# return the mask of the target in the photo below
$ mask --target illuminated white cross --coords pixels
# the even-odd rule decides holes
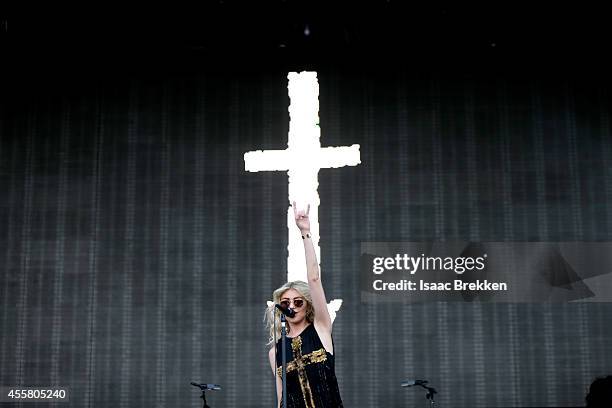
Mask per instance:
[[[319,89],[316,72],[289,72],[288,77],[288,89],[290,100],[289,112],[290,116],[288,143],[288,148],[284,150],[252,151],[244,154],[245,170],[253,172],[264,171],[288,171],[289,181],[288,202],[296,201],[298,207],[304,207],[311,204],[309,215],[313,242],[319,264],[321,260],[318,242],[319,233],[318,208],[320,201],[318,193],[318,173],[321,168],[334,168],[360,165],[360,156],[359,145],[320,148],[319,105],[318,101]],[[296,229],[293,209],[289,206],[287,210],[288,242],[288,281],[299,280],[307,281],[307,274],[304,259],[302,239]],[[333,299],[328,306],[333,320],[343,300]]]

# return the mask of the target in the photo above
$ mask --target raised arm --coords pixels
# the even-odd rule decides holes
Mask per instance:
[[[315,311],[315,327],[325,330],[331,333],[332,324],[328,309],[325,295],[321,281],[319,268],[315,250],[310,234],[310,225],[309,216],[310,205],[308,205],[306,212],[297,210],[295,200],[293,206],[296,224],[303,238],[307,270],[308,283],[312,298]]]

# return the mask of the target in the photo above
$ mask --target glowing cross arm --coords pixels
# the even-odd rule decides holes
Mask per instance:
[[[244,154],[245,170],[250,172],[267,171],[279,171],[288,170],[291,166],[291,155],[287,154],[287,150],[272,150],[264,151],[258,150],[260,151],[251,151]]]
[[[286,150],[251,151],[244,154],[245,170],[250,172],[267,171],[286,171],[296,167],[299,163],[305,159],[311,161],[310,166],[300,166],[303,167],[311,167],[316,169],[323,168],[335,168],[347,166],[355,166],[361,163],[360,158],[360,147],[357,143],[351,146],[317,148],[313,155],[305,155],[304,152],[296,154],[292,154]]]
[[[350,146],[332,147],[328,147],[320,149],[317,159],[320,168],[335,168],[347,166],[355,166],[361,163],[360,158],[360,147],[357,143]]]

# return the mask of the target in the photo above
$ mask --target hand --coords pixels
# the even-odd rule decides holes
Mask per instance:
[[[302,233],[306,233],[310,232],[310,223],[308,215],[310,208],[310,204],[308,204],[306,212],[302,211],[303,210],[298,211],[296,206],[296,202],[294,200],[292,204],[293,207],[296,225]]]

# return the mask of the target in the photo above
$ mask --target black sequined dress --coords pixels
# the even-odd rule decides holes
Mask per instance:
[[[325,350],[313,324],[309,324],[300,335],[293,338],[287,336],[286,343],[287,373],[287,408],[343,408],[335,373],[334,364],[334,356]],[[281,339],[276,344],[276,353],[277,375],[281,378],[282,368]]]

